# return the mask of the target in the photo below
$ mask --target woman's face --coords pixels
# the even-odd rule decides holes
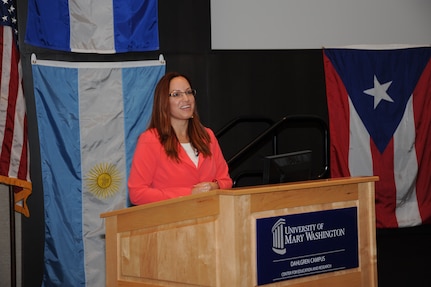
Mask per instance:
[[[181,77],[176,77],[171,80],[169,88],[170,98],[169,96],[170,107],[171,121],[176,120],[187,120],[192,118],[194,112],[195,106],[195,99],[193,91],[189,83],[185,78],[180,76]]]

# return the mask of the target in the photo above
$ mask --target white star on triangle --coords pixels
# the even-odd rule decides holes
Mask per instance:
[[[386,92],[390,85],[391,85],[392,81],[382,84],[381,85],[377,78],[374,74],[374,88],[368,89],[363,92],[374,97],[374,110],[380,102],[381,100],[385,100],[389,102],[394,102],[392,98]]]

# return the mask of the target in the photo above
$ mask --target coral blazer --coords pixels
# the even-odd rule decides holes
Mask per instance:
[[[232,180],[228,172],[228,167],[217,140],[212,130],[206,127],[211,139],[210,148],[212,156],[206,157],[199,155],[198,165],[196,166],[183,148],[179,148],[179,155],[180,163],[169,158],[166,154],[163,146],[161,145],[157,131],[153,129],[148,130],[141,134],[138,140],[134,155],[128,180],[129,196],[131,203],[137,205],[178,197],[183,196],[190,195],[194,185],[203,182],[208,182],[217,181],[220,189],[232,188]]]

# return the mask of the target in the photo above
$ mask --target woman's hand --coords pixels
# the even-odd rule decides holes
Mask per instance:
[[[195,185],[192,190],[192,194],[194,194],[206,192],[211,191],[209,190],[219,189],[218,183],[216,182],[202,182]]]

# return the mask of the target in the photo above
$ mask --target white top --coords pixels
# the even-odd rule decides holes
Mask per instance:
[[[194,149],[190,143],[181,143],[182,146],[192,161],[197,167],[198,163],[199,154],[196,149]]]

